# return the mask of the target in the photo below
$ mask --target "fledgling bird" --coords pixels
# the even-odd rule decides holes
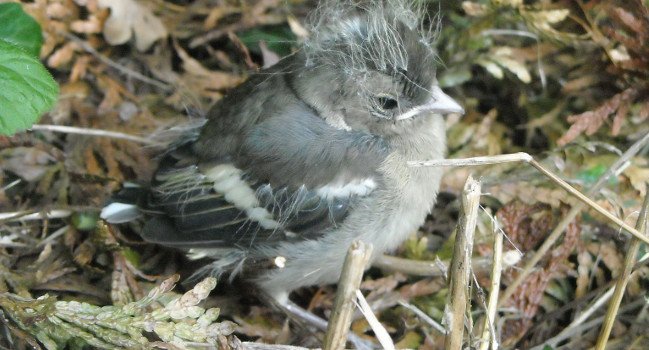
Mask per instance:
[[[348,246],[355,240],[372,243],[374,257],[396,248],[421,225],[434,205],[441,177],[441,169],[407,167],[407,161],[437,159],[445,156],[445,127],[443,114],[464,112],[462,107],[439,88],[436,78],[437,58],[430,44],[429,30],[422,30],[422,11],[404,1],[370,0],[363,6],[333,2],[321,5],[311,35],[300,50],[268,69],[260,71],[219,101],[208,113],[205,124],[187,135],[163,156],[151,183],[145,200],[138,209],[147,219],[142,235],[146,240],[168,246],[190,249],[193,256],[206,256],[215,260],[205,270],[215,275],[236,274],[254,283],[279,302],[286,302],[290,291],[303,286],[337,282]],[[124,206],[111,205],[101,215],[110,222],[124,221]]]

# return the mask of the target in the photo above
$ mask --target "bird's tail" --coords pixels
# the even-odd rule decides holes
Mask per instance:
[[[142,203],[147,193],[146,188],[134,183],[126,182],[118,193],[114,194],[107,205],[102,210],[100,214],[101,218],[112,224],[117,224],[129,222],[137,219],[141,217],[142,213],[137,203]]]

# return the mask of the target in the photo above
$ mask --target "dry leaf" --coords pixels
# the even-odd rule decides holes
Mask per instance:
[[[628,177],[631,184],[641,195],[643,198],[646,194],[647,189],[646,187],[646,183],[649,182],[649,168],[639,166],[633,163],[624,170],[623,174]]]
[[[307,29],[293,16],[288,15],[290,16],[287,16],[287,21],[291,30],[298,38],[303,40],[309,37],[309,33]]]
[[[50,165],[55,162],[55,158],[45,151],[32,147],[17,147],[1,152],[0,156],[2,156],[0,164],[0,170],[5,171],[10,171],[29,182],[37,181],[50,169]]]
[[[184,74],[181,76],[185,86],[192,89],[200,95],[211,98],[215,100],[221,97],[220,91],[236,86],[242,82],[243,78],[237,75],[221,71],[213,71],[206,68],[198,61],[192,57],[179,45],[175,43],[174,45],[183,63]]]
[[[112,45],[118,45],[126,43],[134,36],[136,48],[140,51],[146,51],[156,41],[167,37],[168,33],[162,22],[146,7],[141,3],[134,0],[99,0],[99,6],[106,8],[110,8],[111,13],[104,25],[103,33],[107,42]]]
[[[74,21],[69,25],[73,32],[88,34],[100,33],[102,30],[101,24],[102,24],[101,20],[96,16],[92,15],[86,20],[80,20]]]
[[[71,17],[79,15],[73,11],[77,9],[73,6],[66,6],[65,4],[57,2],[47,4],[46,10],[46,14],[48,18],[57,19],[62,19],[67,17]]]
[[[226,6],[220,5],[222,6],[216,6],[212,8],[203,23],[203,29],[207,31],[215,27],[219,22],[223,18],[231,14],[237,13],[241,11],[238,7]]]
[[[485,16],[488,12],[488,6],[484,4],[481,4],[469,1],[463,1],[462,4],[462,8],[465,12],[468,15],[474,17],[480,17]]]
[[[617,248],[614,242],[610,241],[600,242],[592,245],[596,245],[596,247],[593,247],[593,254],[597,254],[597,255],[608,269],[610,270],[613,278],[616,278],[622,270],[624,258]]]
[[[638,91],[633,88],[629,88],[624,91],[617,94],[606,101],[594,110],[575,115],[568,116],[567,120],[572,124],[571,128],[556,142],[560,145],[564,145],[572,141],[584,132],[590,136],[600,129],[611,114],[622,109],[623,115],[616,116],[616,119],[626,117],[628,110],[628,105],[637,95]],[[616,122],[621,124],[621,121]],[[625,104],[627,105],[623,108]]]
[[[74,42],[70,41],[60,48],[55,51],[52,55],[50,55],[47,61],[47,65],[52,68],[57,68],[67,64],[71,61],[74,54],[80,47]]]
[[[587,294],[590,283],[591,270],[593,267],[593,262],[592,255],[587,251],[585,250],[580,252],[577,256],[577,260],[578,264],[577,269],[577,274],[578,276],[576,282],[575,294],[575,298],[580,298]]]
[[[525,83],[531,83],[531,75],[528,70],[521,58],[515,55],[511,48],[507,47],[500,47],[495,49],[490,56],[490,59],[494,62],[505,68],[516,75],[518,79]]]
[[[503,79],[504,75],[504,72],[500,66],[495,62],[485,57],[480,59],[476,60],[476,63],[483,67],[487,72],[493,76],[498,79]]]

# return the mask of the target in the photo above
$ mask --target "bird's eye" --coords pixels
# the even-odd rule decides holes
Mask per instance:
[[[398,107],[398,103],[395,99],[388,97],[383,97],[378,97],[378,104],[382,109],[387,110],[391,110],[397,107]]]

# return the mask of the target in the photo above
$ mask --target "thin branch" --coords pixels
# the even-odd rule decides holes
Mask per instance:
[[[496,164],[514,162],[529,162],[533,160],[532,156],[523,152],[518,153],[490,156],[473,157],[461,159],[445,159],[421,161],[408,161],[407,164],[412,167],[452,167],[475,166]]]
[[[311,350],[310,348],[288,345],[272,344],[268,344],[253,342],[242,342],[243,349],[252,350]],[[213,344],[212,347],[213,349]]]
[[[581,211],[585,205],[584,203],[576,203],[559,223],[548,237],[544,241],[542,245],[526,263],[518,275],[502,294],[499,305],[512,296],[514,292],[533,270],[535,266],[546,254],[551,249],[567,227]],[[637,141],[608,168],[600,177],[597,181],[587,192],[587,197],[592,197],[596,195],[607,182],[609,178],[615,176],[621,168],[625,167],[628,161],[642,150],[649,142],[649,133]]]
[[[471,267],[471,258],[473,250],[473,239],[476,226],[481,190],[480,182],[469,176],[464,187],[461,204],[462,211],[456,235],[452,262],[449,273],[450,277],[449,296],[444,312],[444,323],[448,329],[445,339],[445,350],[462,350],[466,310],[470,300],[469,286]]]
[[[0,213],[0,222],[9,221],[26,221],[41,220],[63,218],[68,217],[72,214],[72,210],[48,210],[50,211],[42,212],[23,211],[17,212],[10,212]]]
[[[557,175],[545,168],[528,154],[522,153],[509,154],[490,157],[478,157],[462,159],[452,159],[428,161],[411,161],[407,164],[414,167],[427,166],[439,167],[440,166],[468,166],[494,164],[510,162],[523,162],[528,163],[534,167],[547,177],[585,204],[635,237],[648,244],[649,244],[649,237],[646,237],[637,230],[612,214],[562,179]],[[649,133],[642,139],[649,138]]]
[[[530,163],[534,167],[548,177],[565,190],[590,207],[637,238],[648,244],[649,244],[649,237],[645,236],[637,230],[609,212],[598,204],[576,189],[555,174],[546,169],[533,159]]]
[[[414,305],[410,304],[402,300],[397,303],[402,306],[414,313],[423,320],[434,329],[443,334],[447,333],[446,329],[441,324],[437,322],[421,310]]]
[[[431,261],[425,261],[408,259],[384,254],[378,257],[372,264],[372,266],[392,272],[399,272],[413,276],[438,277],[445,277],[447,272],[448,261],[439,260]],[[491,265],[490,259],[479,257],[474,257],[471,262],[473,270],[477,272],[489,272]]]
[[[601,316],[590,321],[576,326],[565,332],[563,332],[545,341],[541,344],[533,347],[529,350],[540,350],[545,349],[553,344],[556,344],[572,337],[576,337],[576,335],[582,332],[592,328],[600,324],[603,320],[605,316]],[[645,299],[643,296],[627,304],[619,310],[626,312],[627,310],[632,310],[646,303]],[[581,339],[578,336],[577,339]]]
[[[359,288],[365,268],[368,263],[372,253],[372,248],[371,244],[366,244],[361,241],[354,241],[348,251],[338,285],[336,296],[333,307],[323,345],[323,350],[334,350],[343,349],[347,340],[347,334],[351,324],[355,294]]]
[[[130,76],[145,83],[155,86],[165,91],[171,91],[173,87],[159,80],[150,78],[140,73],[117,63],[100,53],[87,42],[76,36],[68,32],[64,32],[63,35],[67,38],[76,43],[85,51],[91,54],[105,64],[119,71],[128,76]]]
[[[120,132],[97,129],[75,127],[58,125],[36,124],[31,127],[30,130],[46,131],[62,133],[104,137],[126,140],[153,146],[162,146],[162,144],[156,141],[149,139]]]
[[[631,275],[641,243],[639,240],[635,239],[631,241],[626,253],[624,267],[617,280],[612,299],[607,310],[604,320],[603,326],[598,337],[595,350],[604,350],[614,323],[616,315],[621,303],[626,287]],[[644,231],[648,236],[647,224],[649,208],[649,182],[644,186],[647,189],[642,209],[637,220],[636,227],[639,231]]]
[[[482,338],[480,346],[480,350],[487,350],[491,347],[492,350],[498,350],[498,342],[495,331],[496,315],[502,270],[503,252],[503,244],[504,236],[503,231],[499,229],[498,221],[494,219],[492,222],[493,226],[493,231],[495,235],[493,250],[493,267],[491,275],[491,282],[489,294],[488,303],[483,325]]]
[[[357,298],[357,306],[361,311],[371,328],[383,349],[388,350],[395,350],[395,345],[388,332],[385,328],[379,321],[376,316],[372,311],[370,306],[360,290],[357,289],[355,294]]]

